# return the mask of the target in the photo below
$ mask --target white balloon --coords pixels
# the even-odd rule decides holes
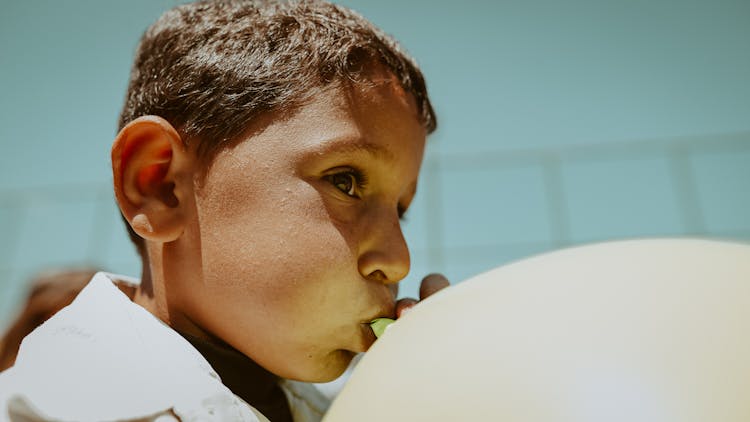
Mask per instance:
[[[557,421],[695,421],[750,422],[750,245],[717,241],[657,239],[615,242],[567,249],[504,266],[454,286],[425,300],[397,322],[371,347],[328,412],[326,421]]]

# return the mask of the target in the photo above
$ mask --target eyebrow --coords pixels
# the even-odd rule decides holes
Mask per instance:
[[[342,137],[325,140],[320,145],[314,149],[314,153],[322,155],[333,154],[343,154],[350,153],[354,154],[363,152],[382,160],[390,161],[395,160],[395,154],[387,148],[381,145],[369,142],[360,138],[354,137]]]

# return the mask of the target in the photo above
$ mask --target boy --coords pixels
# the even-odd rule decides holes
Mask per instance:
[[[118,278],[99,272],[72,304],[25,339],[15,365],[0,380],[0,397],[17,420],[265,420],[314,420],[321,417],[327,402],[308,385],[283,379],[317,383],[339,377],[356,353],[365,352],[376,339],[368,323],[378,317],[394,318],[416,301],[395,301],[396,285],[409,271],[409,254],[398,222],[414,197],[426,137],[436,126],[421,72],[390,38],[352,11],[320,1],[280,4],[263,1],[213,2],[182,5],[164,14],[144,35],[138,49],[112,155],[115,196],[144,263],[141,284],[113,284]],[[423,297],[446,285],[442,276],[429,276],[422,285]]]

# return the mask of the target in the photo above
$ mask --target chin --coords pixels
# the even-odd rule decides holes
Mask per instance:
[[[293,379],[299,381],[314,383],[324,383],[332,381],[341,376],[348,367],[351,361],[356,354],[353,352],[345,350],[336,350],[312,363],[293,376],[284,378]]]

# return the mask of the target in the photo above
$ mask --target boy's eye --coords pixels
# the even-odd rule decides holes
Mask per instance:
[[[327,176],[330,183],[348,196],[357,197],[357,190],[361,182],[357,174],[352,171],[347,171]]]

